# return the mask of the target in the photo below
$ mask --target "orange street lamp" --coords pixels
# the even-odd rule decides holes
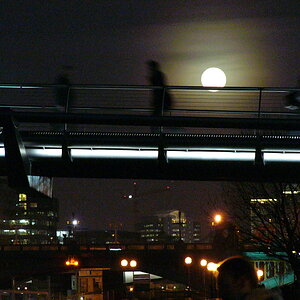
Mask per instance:
[[[124,259],[122,261],[121,259],[120,265],[123,267],[127,267],[128,265],[128,260]]]
[[[137,261],[135,260],[131,260],[130,263],[130,267],[134,268],[137,267]]]
[[[221,214],[216,214],[213,218],[213,220],[211,224],[213,225],[211,226],[214,226],[221,223],[223,218]]]
[[[68,266],[75,266],[75,267],[79,266],[79,262],[76,258],[72,257],[70,258],[69,258],[65,261],[65,265]]]
[[[192,262],[192,258],[190,257],[185,257],[185,261],[184,259],[185,264],[190,265]]]
[[[208,263],[206,259],[201,259],[200,264],[203,268],[204,267],[207,266],[207,262]]]
[[[217,268],[220,266],[218,264],[211,262],[210,261],[207,265],[207,270],[213,272],[217,271]]]
[[[215,224],[216,222],[217,224],[221,222],[222,220],[222,215],[220,214],[216,214],[214,217]]]
[[[257,275],[259,282],[264,274],[263,270],[259,269],[257,271]]]
[[[188,278],[188,284],[187,289],[189,292],[191,288],[190,285],[191,281],[190,276],[191,278],[190,271],[190,266],[192,263],[192,258],[188,256],[186,256],[184,261],[187,266]]]

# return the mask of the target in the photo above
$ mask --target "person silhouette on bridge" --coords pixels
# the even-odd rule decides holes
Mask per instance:
[[[148,70],[149,74],[148,79],[150,85],[153,86],[158,87],[153,89],[152,100],[152,105],[154,109],[153,111],[153,115],[158,116],[162,115],[163,111],[167,110],[171,108],[171,97],[167,90],[163,89],[166,85],[165,75],[164,74],[160,69],[159,63],[153,60],[148,60],[150,61],[147,61]]]

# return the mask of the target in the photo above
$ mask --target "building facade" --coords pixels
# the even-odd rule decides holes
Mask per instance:
[[[58,219],[58,201],[52,197],[52,180],[43,178],[35,178],[32,179],[33,182],[32,187],[18,191],[9,188],[5,179],[1,179],[0,184],[1,188],[0,197],[1,208],[0,215],[0,244],[48,244],[56,242],[56,234]]]
[[[171,211],[159,212],[151,216],[147,216],[143,217],[141,221],[138,225],[138,230],[140,234],[141,239],[146,242],[167,242],[182,241],[188,243],[196,242],[200,242],[201,236],[200,223],[191,221],[187,219],[185,213],[179,210],[169,210]]]

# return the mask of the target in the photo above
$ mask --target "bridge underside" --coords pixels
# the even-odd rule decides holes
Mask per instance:
[[[256,135],[234,134],[186,134],[176,133],[163,135],[163,140],[160,134],[98,133],[88,133],[68,132],[67,136],[62,132],[24,131],[20,133],[27,155],[26,159],[30,161],[30,175],[36,175],[54,177],[105,178],[169,179],[176,180],[219,180],[260,181],[284,180],[298,182],[300,171],[300,158],[297,162],[299,139],[292,136],[275,136],[261,135],[259,141]],[[14,173],[20,175],[20,171],[24,166],[21,156],[15,156],[9,160],[3,154],[0,158],[0,175],[5,176],[11,173],[12,166],[18,166]],[[282,156],[282,160],[276,158],[272,159],[272,155]],[[19,153],[15,149],[6,153]],[[290,159],[293,154],[296,159]],[[63,148],[67,142],[67,148]],[[262,153],[257,151],[263,149]]]
[[[300,138],[297,132],[299,125],[298,119],[255,119],[191,117],[167,117],[107,115],[64,113],[52,113],[44,114],[1,111],[3,131],[0,137],[0,175],[8,176],[13,186],[27,186],[27,175],[36,175],[54,177],[121,178],[191,180],[290,181],[298,182],[300,178]],[[53,130],[37,129],[39,124],[48,124]],[[98,126],[106,126],[106,130],[99,130]],[[119,126],[119,130],[113,132],[114,126]],[[13,120],[17,119],[17,127]]]

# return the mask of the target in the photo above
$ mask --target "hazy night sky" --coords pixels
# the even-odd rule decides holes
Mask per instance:
[[[81,84],[147,84],[145,60],[154,59],[160,62],[167,76],[169,85],[200,85],[200,75],[207,67],[219,67],[226,72],[228,86],[294,86],[300,74],[300,1],[275,1],[271,0],[235,1],[158,0],[54,1],[1,1],[1,31],[0,82],[5,83],[52,83],[61,65],[72,65],[76,68],[71,82]],[[73,212],[81,218],[83,226],[91,228],[105,227],[112,221],[125,223],[132,218],[132,205],[123,199],[120,195],[132,192],[132,180],[102,180],[56,179],[54,187],[54,195],[60,199],[60,214],[63,221]],[[140,181],[140,190],[152,192],[168,183],[175,188],[166,193],[143,196],[144,211],[151,211],[162,208],[161,198],[171,204],[166,208],[176,207],[187,211],[194,218],[200,217],[202,204],[212,197],[218,197],[218,184],[201,182],[174,182]]]

